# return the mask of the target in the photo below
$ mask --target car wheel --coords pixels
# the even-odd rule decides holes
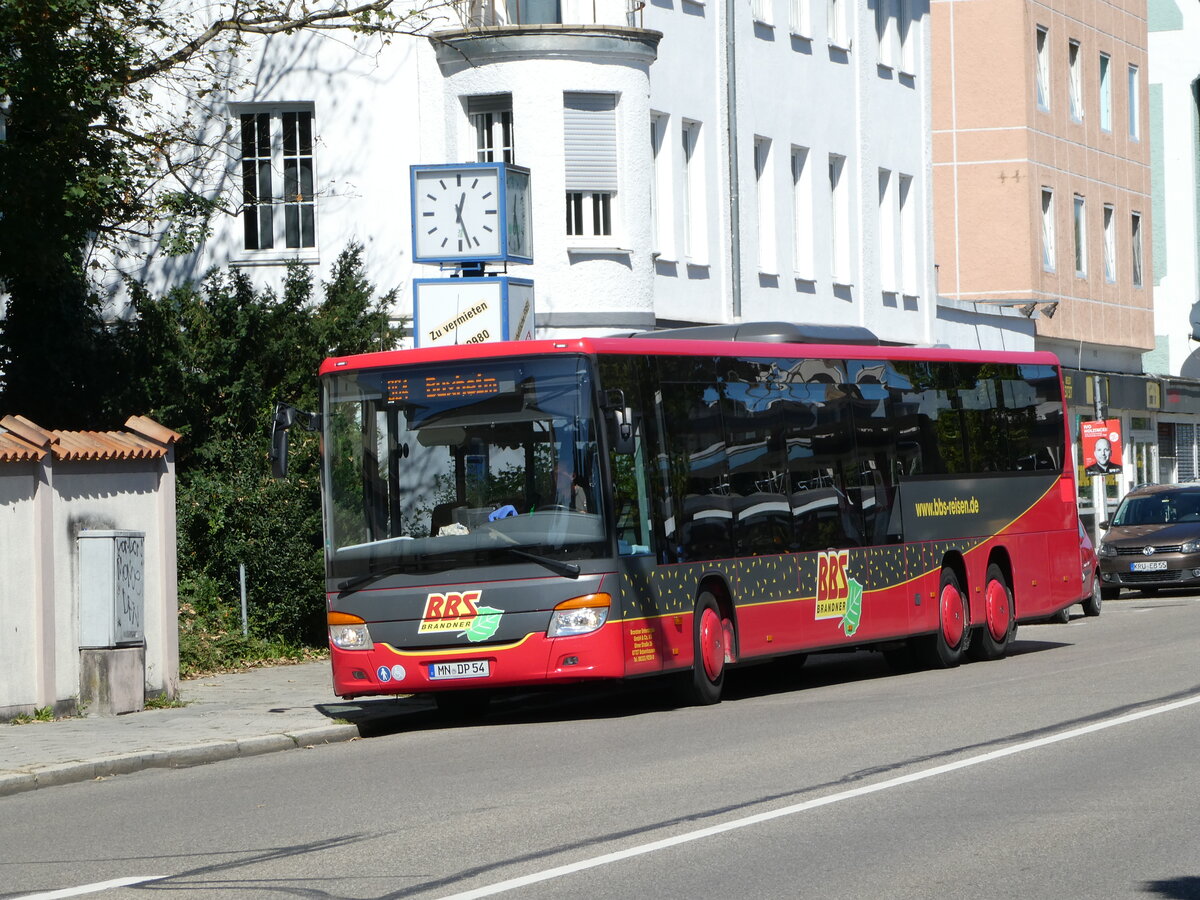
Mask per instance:
[[[1083,601],[1082,605],[1085,615],[1091,617],[1100,616],[1103,598],[1103,591],[1098,580],[1093,579],[1091,595]]]

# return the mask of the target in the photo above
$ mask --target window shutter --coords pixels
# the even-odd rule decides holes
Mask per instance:
[[[572,192],[616,192],[617,186],[616,95],[595,93],[564,93],[564,145],[566,190]]]
[[[476,95],[467,97],[467,114],[472,115],[512,111],[512,96],[509,92],[500,94]]]

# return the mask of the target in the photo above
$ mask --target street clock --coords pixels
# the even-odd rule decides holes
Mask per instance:
[[[413,260],[420,263],[454,263],[498,261],[532,263],[530,185],[529,170],[502,163],[475,163],[469,164],[416,165],[411,168]]]

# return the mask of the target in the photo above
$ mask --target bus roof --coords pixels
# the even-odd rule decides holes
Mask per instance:
[[[1017,364],[1059,366],[1056,354],[1044,351],[992,351],[935,347],[867,345],[856,343],[803,343],[772,340],[728,340],[657,336],[652,333],[640,333],[636,336],[625,334],[620,336],[482,343],[386,351],[325,359],[320,368],[321,376],[344,371],[438,362],[555,354],[597,354],[670,356],[687,355],[727,356],[734,355],[755,358],[812,358],[880,360],[922,360],[973,363],[1002,362]]]

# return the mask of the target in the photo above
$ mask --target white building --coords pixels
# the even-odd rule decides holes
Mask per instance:
[[[285,262],[296,258],[315,266],[319,278],[351,239],[365,244],[368,275],[382,289],[401,287],[401,314],[411,314],[412,278],[437,276],[436,268],[411,264],[409,165],[504,159],[532,170],[534,264],[509,267],[509,274],[534,279],[539,336],[647,328],[657,325],[775,319],[864,326],[892,341],[935,341],[937,311],[933,276],[928,15],[925,0],[757,0],[719,5],[692,0],[511,0],[505,9],[478,0],[449,7],[454,15],[428,36],[399,38],[382,47],[367,39],[304,34],[262,41],[253,52],[248,84],[221,100],[207,126],[229,131],[208,189],[248,201],[238,217],[224,217],[197,255],[172,259],[155,254],[137,274],[158,289],[228,263],[254,268],[261,282],[279,284]]]
[[[1190,0],[1150,0],[1148,7],[1149,47],[1149,110],[1152,173],[1151,200],[1156,226],[1153,233],[1154,306],[1156,350],[1145,355],[1145,371],[1163,377],[1163,398],[1157,421],[1159,481],[1192,481],[1200,477],[1200,344],[1200,243],[1200,134],[1196,131],[1200,109],[1200,5]]]

